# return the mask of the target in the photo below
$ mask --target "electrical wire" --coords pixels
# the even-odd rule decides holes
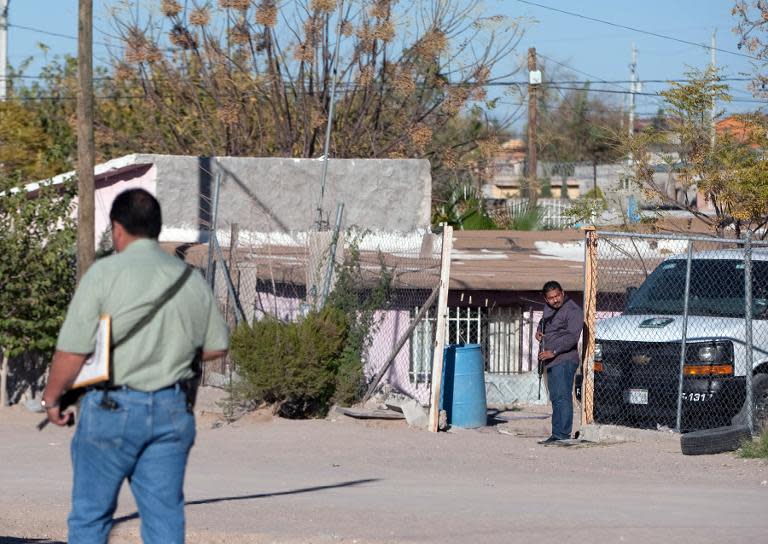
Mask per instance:
[[[695,46],[709,50],[714,49],[709,45],[690,41],[630,26],[592,17],[579,13],[556,8],[528,0],[516,0],[517,2],[532,6],[591,21],[627,30],[689,45]],[[714,50],[720,52],[753,60],[761,60],[754,56],[742,53],[715,47]]]
[[[627,95],[632,93],[631,91],[622,89],[617,90],[613,89],[586,88],[580,87],[542,84],[542,87],[558,90],[584,91],[588,93],[595,93],[618,94]],[[75,96],[42,95],[32,96],[21,96],[17,95],[7,97],[6,100],[32,101],[35,100],[76,100]],[[143,94],[139,95],[120,95],[114,96],[110,95],[93,97],[98,100],[120,100],[143,99],[147,97]],[[768,100],[752,100],[748,99],[734,98],[729,102],[736,103],[768,104]],[[517,82],[492,82],[485,85],[490,86],[520,86],[521,84]],[[635,92],[635,96],[642,96],[649,97],[661,100],[661,96],[657,93],[639,92]],[[337,90],[340,92],[351,92],[359,87],[352,85],[346,85]],[[472,83],[448,85],[446,86],[468,86]],[[250,96],[252,95],[246,94],[242,96]],[[176,96],[174,95],[164,95],[167,96]]]
[[[75,36],[69,35],[53,32],[38,28],[15,24],[16,23],[7,23],[7,28],[14,28],[34,32],[39,34],[52,36],[61,38],[75,40],[79,39]],[[98,45],[106,47],[112,47],[112,46],[103,42],[99,42],[93,41],[94,45]]]

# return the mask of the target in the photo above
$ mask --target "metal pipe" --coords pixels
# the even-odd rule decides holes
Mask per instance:
[[[342,26],[344,21],[343,10],[343,0],[339,0],[338,15],[339,19],[336,38],[336,41],[332,63],[332,74],[330,99],[324,146],[323,165],[321,184],[321,191],[317,210],[318,214],[317,223],[317,231],[323,230],[323,204],[330,149],[330,142],[335,102],[339,48],[340,47]]]
[[[223,253],[215,237],[214,237],[212,242],[224,269],[225,282],[230,296],[234,302],[236,318],[236,325],[245,320],[244,313],[240,303],[240,301],[236,294],[229,270],[225,261]]]
[[[8,29],[8,18],[9,4],[10,0],[0,0],[0,101],[4,101],[7,95],[8,81],[7,75],[8,43],[7,35]]]
[[[682,402],[684,375],[684,369],[686,354],[689,297],[693,247],[693,243],[689,240],[688,244],[686,268],[685,285],[683,315],[681,335],[680,363],[679,368],[679,378],[677,404],[676,425],[675,431],[679,433],[681,429],[682,413]]]
[[[211,220],[209,227],[209,239],[208,260],[206,272],[207,274],[207,278],[212,290],[214,286],[215,275],[213,272],[213,251],[214,253],[213,241],[216,237],[217,220],[218,214],[219,192],[221,180],[221,174],[219,171],[215,179],[214,192],[212,205]]]
[[[528,335],[529,368],[533,369],[533,326],[534,321],[533,314],[534,311],[533,306],[529,306]]]
[[[336,210],[336,217],[330,250],[330,254],[323,287],[322,296],[320,303],[320,309],[324,306],[326,300],[329,294],[335,261],[335,255],[336,253],[344,206],[344,203],[338,203]]]
[[[753,232],[749,229],[746,234],[744,248],[745,276],[745,367],[746,409],[747,423],[751,435],[755,436],[754,420],[753,413],[753,401],[752,378],[754,362],[753,357],[753,337],[752,314],[753,310],[752,281],[752,240]]]
[[[738,240],[725,238],[721,238],[701,236],[681,236],[657,234],[632,233],[608,231],[597,231],[597,234],[601,237],[633,238],[659,240],[661,239],[687,241],[699,241],[713,243],[720,243],[731,244],[738,243]],[[768,242],[758,242],[756,245],[753,241],[753,246],[758,245],[768,245]]]

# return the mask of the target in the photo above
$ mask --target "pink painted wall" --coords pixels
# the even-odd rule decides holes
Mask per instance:
[[[543,315],[543,311],[535,311],[531,312],[523,312],[523,317],[525,321],[523,327],[523,347],[522,352],[523,370],[528,371],[537,370],[538,366],[537,360],[539,349],[539,343],[535,337],[536,328]],[[528,340],[531,333],[531,327],[533,327],[533,335],[531,348],[529,351],[529,344]]]
[[[301,306],[302,300],[296,298],[275,296],[270,293],[261,292],[259,298],[260,299],[247,301],[248,306],[244,307],[243,310],[249,323],[254,316],[257,322],[267,316],[277,317],[278,319],[286,321],[292,321],[298,319],[301,315]],[[242,304],[246,305],[246,300],[241,300]]]
[[[400,339],[404,335],[411,323],[410,312],[407,310],[377,311],[375,317],[379,326],[366,355],[365,372],[369,378],[376,374],[386,361]],[[408,339],[401,349],[387,372],[382,379],[382,383],[387,383],[402,392],[414,398],[423,404],[428,403],[430,393],[428,383],[412,384],[409,377],[410,359],[410,341]]]
[[[94,243],[97,247],[104,231],[110,226],[109,213],[113,201],[118,194],[128,189],[135,188],[142,188],[156,196],[157,186],[157,168],[153,165],[135,165],[115,173],[108,173],[97,176],[95,180],[95,238]],[[76,196],[74,202],[73,217],[77,218],[77,207],[78,201]]]

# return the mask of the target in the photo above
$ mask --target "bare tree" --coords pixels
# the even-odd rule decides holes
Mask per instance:
[[[737,48],[746,50],[756,58],[755,67],[756,69],[751,86],[753,93],[757,96],[768,97],[768,76],[764,71],[768,62],[768,41],[765,36],[768,29],[768,3],[764,0],[736,0],[731,12],[737,19],[737,24],[733,30],[740,38]]]
[[[487,85],[512,75],[517,69],[509,60],[522,34],[520,20],[484,15],[479,0],[417,0],[398,6],[396,0],[300,0],[279,4],[274,0],[220,0],[216,3],[191,1],[186,11],[178,0],[162,0],[162,15],[140,25],[130,10],[115,8],[113,21],[124,52],[115,61],[114,80],[109,89],[115,99],[102,108],[98,128],[103,153],[114,154],[139,147],[153,152],[198,154],[315,157],[322,153],[324,131],[328,116],[333,78],[337,79],[338,98],[334,110],[331,156],[338,157],[429,157],[437,169],[484,172],[483,163],[496,153],[498,127],[509,126],[513,112],[491,124],[488,114],[498,102],[487,98]],[[484,130],[457,130],[456,121],[475,106],[473,123],[480,122]],[[334,46],[341,39],[339,61],[334,63]],[[440,137],[443,130],[455,135],[451,138]],[[512,69],[498,74],[501,64]]]

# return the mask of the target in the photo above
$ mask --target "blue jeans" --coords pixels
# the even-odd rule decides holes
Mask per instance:
[[[137,504],[141,520],[141,534],[144,543],[182,544],[185,532],[183,482],[188,456],[196,435],[194,416],[187,411],[185,393],[178,386],[151,393],[122,389],[108,394],[117,404],[115,411],[100,407],[103,392],[90,391],[82,398],[78,425],[71,447],[74,481],[72,495],[72,509],[68,518],[69,542],[80,544],[107,544],[119,491],[124,479],[128,479]]]
[[[571,437],[573,418],[573,402],[572,398],[575,374],[578,366],[578,362],[565,362],[547,367],[547,381],[550,399],[552,406],[552,436],[559,439],[567,439]]]

